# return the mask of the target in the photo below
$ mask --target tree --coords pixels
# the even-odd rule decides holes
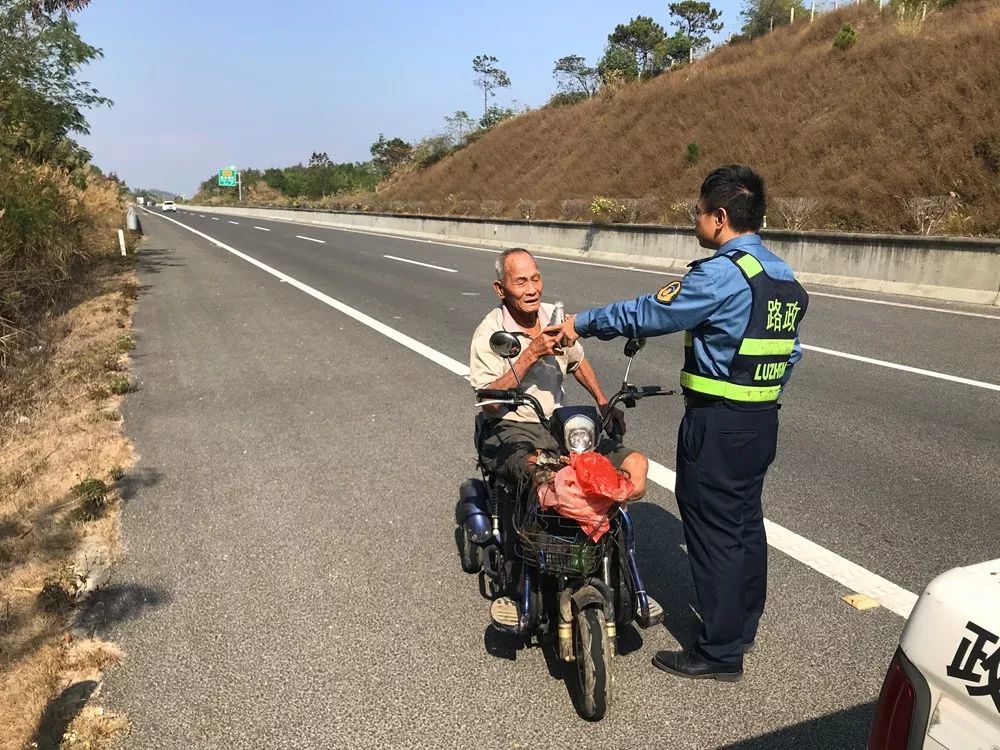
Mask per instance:
[[[467,135],[472,131],[475,126],[475,122],[466,111],[458,110],[453,114],[444,118],[450,133],[452,133],[455,143],[459,145],[463,143]]]
[[[556,60],[553,71],[553,76],[557,81],[559,91],[565,94],[583,93],[589,98],[596,93],[599,81],[597,69],[586,64],[585,58],[578,55],[568,55]]]
[[[376,170],[382,178],[388,177],[393,170],[408,160],[412,152],[412,146],[398,137],[387,140],[380,132],[379,139],[371,146],[370,151],[373,157],[373,164]]]
[[[773,26],[785,25],[790,22],[791,14],[793,7],[796,15],[803,17],[808,12],[802,0],[746,0],[740,14],[745,21],[742,31],[743,35],[751,38],[761,36],[769,32]]]
[[[514,117],[516,113],[513,109],[500,107],[494,105],[490,105],[479,122],[480,129],[489,129],[506,120]]]
[[[673,36],[667,37],[657,45],[654,55],[654,66],[659,72],[691,59],[691,40],[679,29]]]
[[[721,11],[714,9],[709,2],[697,0],[681,0],[681,2],[670,3],[669,8],[671,16],[676,17],[672,22],[690,41],[689,61],[693,61],[694,52],[708,45],[710,41],[709,32],[718,32],[722,30]]]
[[[510,87],[511,82],[507,73],[498,67],[498,60],[495,56],[477,55],[473,61],[473,69],[476,74],[475,85],[483,90],[484,100],[484,119],[489,109],[488,99],[493,96],[496,89]]]
[[[606,85],[613,80],[626,81],[634,80],[638,77],[639,71],[635,56],[631,51],[623,47],[615,45],[609,45],[606,49],[604,55],[598,64],[597,71],[603,85]]]
[[[111,103],[88,83],[77,78],[78,71],[88,63],[101,57],[101,50],[84,43],[78,34],[76,25],[64,11],[56,17],[42,11],[49,5],[27,0],[8,0],[0,3],[0,159],[6,153],[13,153],[39,162],[51,160],[71,168],[82,167],[89,159],[89,154],[69,137],[70,133],[88,133],[87,122],[82,110]]]
[[[608,37],[609,44],[629,50],[634,56],[639,80],[646,74],[653,73],[654,51],[666,36],[663,27],[656,23],[651,17],[637,16],[627,24],[619,24]]]
[[[311,155],[308,166],[311,168],[324,168],[331,167],[332,163],[327,153],[325,152],[313,152]]]

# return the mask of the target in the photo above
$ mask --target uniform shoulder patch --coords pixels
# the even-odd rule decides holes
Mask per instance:
[[[662,304],[669,305],[678,295],[682,288],[682,283],[679,279],[670,282],[666,285],[659,289],[654,298]]]

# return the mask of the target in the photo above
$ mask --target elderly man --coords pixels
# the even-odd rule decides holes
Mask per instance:
[[[501,305],[486,316],[473,335],[470,358],[470,381],[473,388],[509,389],[517,387],[517,379],[505,360],[493,353],[489,344],[490,335],[503,329],[528,341],[512,364],[526,392],[537,398],[548,417],[564,402],[563,377],[569,372],[592,395],[602,412],[606,413],[608,401],[579,343],[564,349],[559,348],[560,328],[545,330],[552,314],[552,305],[542,303],[543,281],[533,256],[526,249],[514,248],[503,251],[496,263],[496,280],[492,285]],[[559,449],[556,441],[540,423],[531,407],[510,408],[500,405],[486,408],[491,419],[489,433],[484,442],[483,460],[492,473],[515,482],[533,475],[538,451]],[[645,494],[648,462],[644,455],[630,450],[616,441],[606,438],[597,447],[617,469],[627,473],[636,489],[629,499],[639,499]],[[624,419],[617,409],[613,417],[624,432]]]

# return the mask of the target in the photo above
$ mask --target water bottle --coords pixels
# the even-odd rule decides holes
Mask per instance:
[[[564,302],[560,301],[555,302],[549,323],[549,327],[560,326],[565,322]],[[559,346],[554,349],[554,353],[558,355],[564,354],[562,346]]]
[[[555,302],[553,311],[549,322],[549,326],[562,325],[565,321],[564,303],[560,301]]]

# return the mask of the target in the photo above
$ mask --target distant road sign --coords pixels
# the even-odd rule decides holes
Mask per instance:
[[[220,169],[218,175],[218,186],[237,187],[237,171],[233,168],[227,168],[225,169]]]

